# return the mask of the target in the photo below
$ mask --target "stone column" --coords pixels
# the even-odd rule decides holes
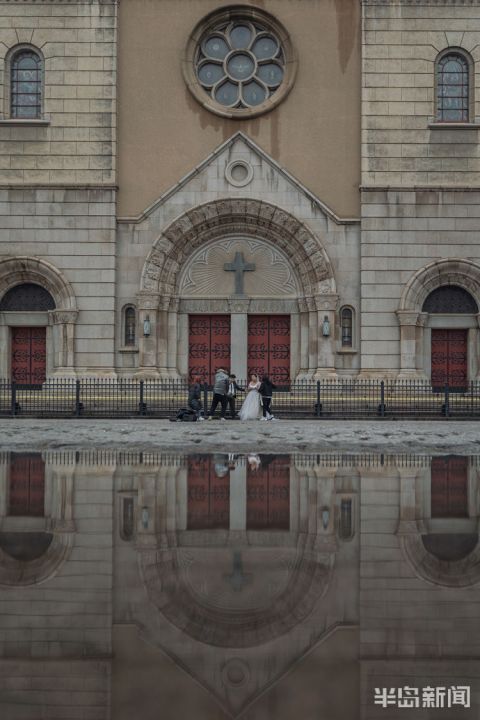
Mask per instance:
[[[417,519],[416,502],[416,485],[418,469],[410,467],[398,467],[400,490],[400,516],[397,531],[397,535],[408,535],[412,534],[417,535],[419,531]]]
[[[157,318],[157,368],[160,376],[166,378],[170,376],[167,368],[168,362],[168,344],[169,338],[168,334],[170,297],[162,297],[160,300]]]
[[[154,378],[159,377],[157,366],[157,353],[158,333],[157,320],[159,301],[159,293],[142,292],[137,295],[137,300],[139,324],[138,333],[139,357],[139,365],[137,377],[142,378]],[[144,336],[144,322],[147,318],[150,322],[150,336]]]
[[[315,295],[315,303],[317,311],[317,325],[316,329],[318,337],[318,353],[314,380],[329,379],[336,379],[337,375],[335,367],[335,343],[336,311],[339,296],[335,294]],[[330,326],[330,333],[327,337],[323,335],[323,324],[326,318]]]
[[[248,363],[247,359],[248,337],[248,316],[249,300],[231,299],[229,303],[231,314],[231,338],[230,367],[232,372],[241,380],[248,379]]]
[[[308,374],[310,378],[315,372],[317,367],[318,351],[318,338],[317,315],[314,298],[306,296],[305,301],[308,311]]]
[[[403,310],[396,311],[400,326],[400,371],[397,379],[401,380],[406,379],[413,379],[418,377],[418,373],[416,363],[417,357],[416,353],[417,323],[419,316],[418,312]]]
[[[78,311],[74,310],[56,310],[50,312],[50,317],[52,318],[54,326],[54,370],[53,375],[59,377],[75,377],[75,354],[74,350],[75,330],[75,325],[78,315]]]
[[[246,476],[247,474],[246,465],[241,464],[237,461],[235,469],[230,471],[230,531],[246,531],[247,494]]]
[[[427,370],[425,366],[425,328],[428,318],[428,313],[419,313],[416,330],[416,367],[419,378],[427,379]]]
[[[309,379],[309,316],[307,303],[305,298],[299,298],[298,303],[300,315],[300,349],[299,347],[300,355],[300,369],[298,375],[298,379]]]
[[[179,378],[178,355],[178,320],[179,298],[172,298],[170,301],[168,316],[168,336],[167,359],[167,369],[169,377],[174,378]]]

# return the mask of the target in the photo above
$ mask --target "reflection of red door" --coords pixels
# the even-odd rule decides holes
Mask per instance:
[[[447,384],[453,389],[458,388],[465,388],[467,384],[467,330],[448,330],[432,329],[431,352],[432,386],[441,388]]]
[[[254,372],[261,376],[266,373],[270,376],[274,383],[282,385],[289,382],[290,372],[290,316],[276,315],[269,316],[265,315],[256,316],[248,315],[248,374]]]
[[[433,457],[431,465],[431,518],[468,517],[468,457]]]
[[[230,315],[189,315],[189,377],[197,375],[211,383],[213,382],[215,372],[217,368],[222,367],[228,371],[230,367]]]
[[[226,457],[222,455],[215,455],[211,456],[192,456],[188,458],[187,471],[188,498],[187,505],[187,526],[189,530],[200,529],[228,529],[230,520],[230,474]]]
[[[269,529],[288,530],[290,521],[290,465],[289,456],[278,456],[274,457],[262,456],[262,461],[256,470],[247,463],[247,529]]]
[[[46,375],[46,327],[12,327],[11,375],[13,380],[21,384],[36,385],[40,385],[45,381]]]
[[[10,467],[9,498],[9,515],[16,516],[29,516],[40,517],[44,515],[44,462],[40,454],[21,454],[12,456]]]

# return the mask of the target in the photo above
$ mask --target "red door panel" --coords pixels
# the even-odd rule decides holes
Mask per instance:
[[[431,518],[468,517],[468,457],[449,457],[443,458],[438,457],[432,458],[431,471]]]
[[[230,474],[227,464],[221,461],[221,456],[193,456],[188,458],[187,473],[188,498],[187,503],[187,526],[188,530],[205,529],[228,529],[230,521]]]
[[[46,327],[14,327],[12,330],[12,350],[11,371],[12,379],[20,384],[33,385],[41,385],[46,379]]]
[[[290,521],[290,469],[289,458],[280,456],[273,458],[265,456],[260,465],[255,471],[247,462],[247,529],[267,529],[288,530]]]
[[[10,464],[9,501],[9,515],[16,516],[27,516],[40,517],[44,516],[44,493],[45,489],[44,468],[44,462],[41,455],[33,454],[13,455]]]
[[[256,316],[248,315],[248,373],[256,372],[260,377],[264,374],[268,374],[275,384],[288,384],[290,375],[290,316],[273,315],[269,316],[265,315]]]
[[[213,382],[216,369],[222,367],[229,371],[230,365],[230,315],[189,315],[189,377],[197,375],[211,383]]]
[[[468,330],[452,330],[432,329],[431,352],[432,386],[438,388],[443,388],[447,382],[451,389],[459,388],[463,388],[467,386],[467,344]]]

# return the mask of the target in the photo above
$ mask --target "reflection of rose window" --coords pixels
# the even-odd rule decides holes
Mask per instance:
[[[273,33],[260,25],[243,20],[217,26],[205,37],[197,52],[196,63],[196,71],[199,82],[212,98],[225,107],[236,108],[250,108],[259,105],[271,97],[280,86],[284,77],[284,54],[279,41]]]

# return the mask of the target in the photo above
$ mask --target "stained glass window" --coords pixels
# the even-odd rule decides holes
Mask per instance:
[[[351,308],[345,307],[341,311],[341,341],[342,347],[352,347],[353,343],[353,312]]]
[[[15,53],[11,62],[11,115],[13,118],[26,119],[36,119],[41,117],[42,77],[42,62],[40,56],[32,50],[21,50]]]
[[[125,313],[125,346],[134,346],[136,341],[136,315],[135,308],[130,306],[126,308]]]
[[[260,105],[274,94],[283,82],[285,70],[285,58],[280,42],[273,32],[261,24],[239,19],[235,21],[221,24],[211,29],[198,47],[196,57],[196,71],[198,80],[206,92],[221,105],[231,108],[246,109]]]
[[[437,120],[443,122],[469,122],[469,66],[465,57],[459,53],[449,53],[440,59],[437,66]]]

